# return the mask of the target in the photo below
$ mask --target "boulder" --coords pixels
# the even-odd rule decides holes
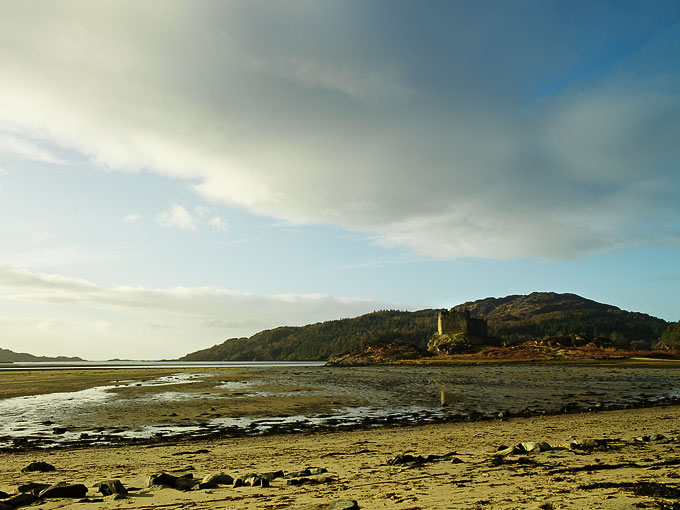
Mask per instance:
[[[127,490],[118,479],[113,480],[107,480],[100,482],[96,484],[98,491],[105,496],[115,494],[127,494]]]
[[[266,479],[269,481],[271,481],[277,478],[283,477],[285,473],[281,470],[276,471],[268,472],[260,474],[261,477]],[[324,468],[313,468],[319,470],[324,470],[324,471],[321,472],[326,472]],[[311,474],[311,469],[310,472]]]
[[[31,482],[18,486],[18,492],[23,493],[31,493],[37,495],[41,491],[50,486],[50,484]]]
[[[29,505],[37,501],[39,498],[35,495],[31,493],[21,493],[6,500],[2,503],[14,508]]]
[[[201,482],[192,478],[194,476],[190,473],[174,475],[169,473],[161,472],[161,473],[147,476],[147,487],[158,486],[162,486],[174,488],[180,490],[190,490]]]
[[[41,461],[39,462],[32,462],[25,467],[20,470],[23,472],[49,472],[54,471],[57,469],[50,464]]]
[[[64,482],[60,482],[40,491],[38,495],[41,499],[52,498],[81,498],[85,496],[88,490],[84,484],[69,484]]]
[[[180,477],[175,480],[173,487],[178,490],[187,491],[191,490],[197,485],[199,485],[199,481],[192,478],[186,477]]]
[[[204,484],[227,485],[231,485],[234,481],[233,477],[227,474],[221,472],[219,473],[209,474],[204,477],[201,483]]]

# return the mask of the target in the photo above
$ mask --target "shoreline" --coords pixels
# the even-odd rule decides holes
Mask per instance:
[[[95,504],[104,500],[92,485],[106,479],[119,479],[125,487],[133,488],[126,499],[105,502],[107,507],[136,509],[159,508],[307,508],[322,509],[336,501],[356,501],[359,509],[510,508],[632,508],[636,505],[660,509],[658,502],[665,501],[665,508],[676,508],[680,494],[680,424],[680,405],[629,410],[515,418],[499,421],[451,423],[365,430],[307,433],[175,442],[156,445],[103,446],[23,452],[0,453],[0,489],[11,494],[17,486],[30,481],[84,483],[89,489],[87,496]],[[184,471],[199,479],[209,473],[225,472],[233,476],[282,470],[286,475],[309,467],[324,468],[324,473],[273,479],[270,487],[220,487],[183,492],[172,488],[146,487],[146,476],[159,472]],[[532,452],[513,452],[499,457],[498,447],[531,442],[550,444],[551,450]],[[21,473],[21,469],[34,460],[54,464],[56,471],[49,473]],[[83,508],[83,503],[65,499],[45,499],[41,508]],[[438,457],[420,464],[407,462],[390,465],[387,461],[400,453],[416,458]]]

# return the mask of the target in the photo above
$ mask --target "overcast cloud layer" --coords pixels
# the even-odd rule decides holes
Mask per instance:
[[[106,169],[151,172],[183,179],[205,198],[294,223],[327,223],[374,234],[377,242],[390,246],[404,246],[429,257],[566,258],[637,245],[678,242],[680,217],[676,191],[680,183],[680,29],[676,4],[660,2],[610,6],[600,2],[314,2],[30,1],[0,3],[0,130],[3,149],[50,162],[49,146],[54,144],[83,153]],[[192,228],[176,209],[156,220],[168,226]],[[214,228],[227,228],[215,219]]]

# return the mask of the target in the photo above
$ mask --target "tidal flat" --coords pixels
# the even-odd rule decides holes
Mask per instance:
[[[130,443],[154,443],[181,440],[338,430],[433,423],[480,421],[553,414],[587,412],[680,404],[680,369],[679,365],[647,366],[608,364],[586,365],[497,365],[332,367],[316,366],[242,367],[124,368],[0,371],[0,447],[9,450]]]

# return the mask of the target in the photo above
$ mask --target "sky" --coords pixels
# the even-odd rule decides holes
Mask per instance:
[[[567,292],[675,322],[680,316],[680,1],[528,1],[284,0],[278,1],[132,0],[0,0],[0,347],[41,355],[145,359],[171,358],[264,329],[351,317],[382,309],[448,308],[470,300],[542,291]]]

